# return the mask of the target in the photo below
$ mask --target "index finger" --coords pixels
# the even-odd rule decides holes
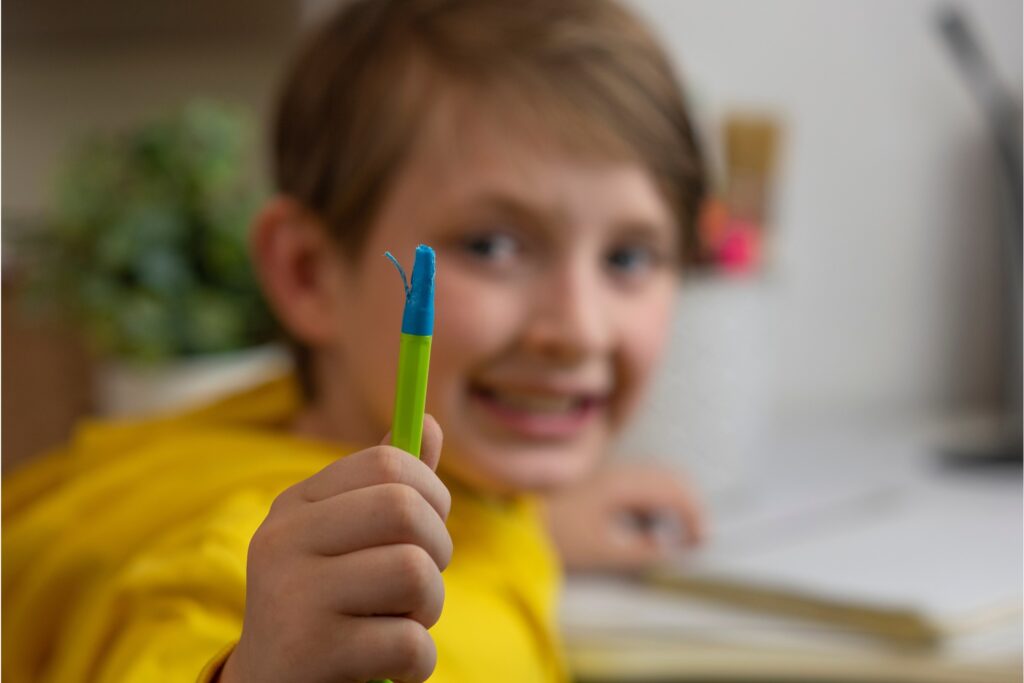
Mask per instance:
[[[386,445],[379,445],[339,459],[295,486],[295,493],[308,502],[317,502],[345,492],[377,485],[391,483],[405,484],[417,490],[436,511],[442,519],[446,519],[450,510],[451,496],[447,489],[430,467],[424,462],[397,448]]]

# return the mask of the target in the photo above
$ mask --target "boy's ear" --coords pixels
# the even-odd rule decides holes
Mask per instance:
[[[285,196],[277,196],[266,204],[255,219],[250,236],[253,261],[265,296],[280,322],[296,340],[312,347],[329,343],[338,328],[335,317],[343,309],[340,305],[340,255],[321,221],[299,203]]]

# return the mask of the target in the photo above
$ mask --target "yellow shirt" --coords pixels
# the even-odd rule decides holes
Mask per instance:
[[[277,494],[345,454],[340,448],[292,436],[280,428],[299,405],[293,383],[284,379],[186,414],[142,422],[88,425],[67,448],[49,455],[3,480],[3,613],[2,674],[5,682],[207,681],[238,639],[243,617],[247,546]],[[439,652],[433,681],[563,681],[565,677],[553,626],[558,570],[532,501],[499,502],[480,497],[448,482],[454,499],[448,524],[456,550],[445,573],[446,599],[441,619],[431,630]]]

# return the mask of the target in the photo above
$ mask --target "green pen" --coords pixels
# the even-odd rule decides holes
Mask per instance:
[[[418,458],[420,455],[434,318],[434,286],[436,267],[436,257],[432,247],[420,244],[416,250],[411,282],[407,279],[403,267],[389,251],[384,255],[393,262],[401,275],[406,295],[406,301],[402,321],[400,346],[393,415],[391,444]],[[370,683],[392,683],[389,681],[373,681]]]
[[[398,267],[407,294],[402,322],[400,348],[392,426],[391,444],[419,458],[421,446],[434,318],[434,286],[436,266],[436,258],[432,247],[420,244],[416,250],[411,282],[407,281],[403,268],[389,251],[384,254]]]

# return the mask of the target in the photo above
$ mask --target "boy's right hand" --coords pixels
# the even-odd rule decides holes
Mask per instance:
[[[427,629],[439,619],[445,594],[441,574],[452,556],[452,543],[444,523],[450,510],[451,496],[435,473],[441,450],[442,433],[435,419],[425,417],[421,461],[392,446],[382,444],[344,457],[279,495],[249,545],[245,615],[241,639],[224,666],[220,679],[223,683],[276,681],[364,681],[387,678],[405,682],[424,681],[433,671],[437,654]]]

